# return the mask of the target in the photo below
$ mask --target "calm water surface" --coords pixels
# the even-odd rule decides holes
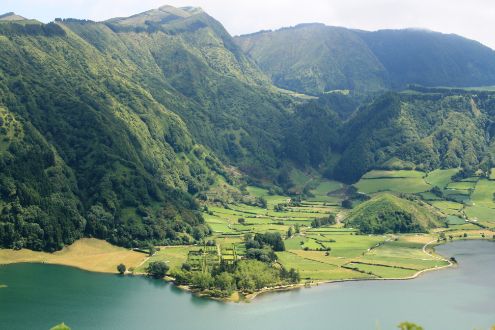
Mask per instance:
[[[0,329],[46,329],[63,321],[75,329],[114,329],[223,330],[264,329],[269,330],[286,329],[334,329],[338,330],[377,329],[395,329],[400,321],[409,320],[423,325],[426,330],[457,330],[486,329],[495,324],[495,242],[463,241],[438,247],[437,251],[446,256],[455,256],[460,263],[459,267],[427,274],[415,280],[403,281],[374,281],[337,283],[282,293],[267,294],[248,304],[222,303],[200,298],[179,290],[164,282],[151,280],[141,277],[122,277],[115,275],[91,273],[67,267],[38,264],[20,264],[0,267],[0,283],[9,287],[0,289]]]

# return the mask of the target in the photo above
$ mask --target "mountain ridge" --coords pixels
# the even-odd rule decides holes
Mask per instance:
[[[221,23],[199,9],[162,7],[126,18],[117,18],[101,22],[73,19],[59,19],[51,23],[3,21],[0,25],[0,246],[55,251],[83,236],[98,237],[126,247],[199,243],[211,233],[200,212],[199,203],[208,201],[210,188],[228,184],[239,191],[248,183],[269,187],[274,191],[305,191],[293,188],[291,174],[294,170],[309,171],[348,183],[356,182],[366,171],[394,162],[426,170],[446,167],[489,168],[493,165],[494,97],[490,92],[411,87],[409,91],[383,93],[388,72],[361,37],[348,29],[333,29],[330,35],[311,24],[300,27],[308,36],[307,44],[292,44],[295,54],[302,56],[309,49],[312,53],[302,67],[315,59],[327,65],[331,73],[319,80],[316,70],[306,72],[306,88],[316,83],[324,90],[333,83],[339,90],[311,97],[280,90],[236,42]],[[338,55],[339,59],[329,64],[320,54],[322,50]],[[322,40],[316,47],[311,46],[315,35]],[[225,202],[219,197],[211,197],[218,203]],[[288,82],[298,82],[295,74]],[[293,40],[288,29],[287,40]]]
[[[330,90],[346,88],[367,91],[405,88],[410,84],[419,84],[427,86],[474,87],[495,84],[495,51],[479,42],[456,35],[415,28],[403,29],[388,29],[369,31],[326,25],[319,23],[310,23],[234,37],[239,46],[256,61],[262,70],[270,76],[275,85],[300,92],[318,95]],[[361,62],[355,62],[359,57],[352,53],[353,49],[358,54],[365,54],[369,51],[369,56],[360,57]],[[369,74],[369,68],[375,71],[375,76]],[[300,43],[299,53],[293,51]],[[333,46],[328,48],[327,43]]]

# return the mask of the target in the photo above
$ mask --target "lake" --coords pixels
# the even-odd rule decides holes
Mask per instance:
[[[223,303],[196,297],[162,281],[152,280],[146,278],[93,273],[67,267],[41,264],[21,264],[0,266],[0,284],[6,284],[7,288],[0,288],[0,329],[47,329],[63,321],[74,329],[144,329],[201,330],[286,329],[395,329],[398,323],[406,320],[420,324],[427,330],[456,330],[489,329],[495,322],[495,243],[484,241],[459,241],[436,248],[438,252],[448,257],[453,256],[458,260],[460,266],[441,271],[428,273],[414,280],[400,281],[370,281],[335,283],[312,288],[280,293],[269,293],[257,298],[251,303]]]

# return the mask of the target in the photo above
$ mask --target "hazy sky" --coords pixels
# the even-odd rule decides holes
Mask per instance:
[[[230,33],[234,35],[254,32],[264,29],[272,29],[310,22],[319,22],[332,25],[373,30],[388,28],[418,27],[448,33],[455,33],[481,42],[495,49],[495,0],[489,0],[241,0],[87,0],[0,0],[0,12],[13,11],[21,15],[47,22],[57,17],[87,18],[94,20],[102,20],[118,16],[127,16],[167,4],[175,6],[198,6],[223,23]]]

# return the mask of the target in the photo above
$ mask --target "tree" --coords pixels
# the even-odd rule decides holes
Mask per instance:
[[[126,266],[125,265],[121,263],[121,265],[120,263],[117,267],[118,272],[122,275],[124,274],[126,270]]]
[[[238,221],[239,224],[245,224],[245,219],[243,218],[239,218]]]
[[[150,276],[157,279],[161,279],[164,278],[169,269],[169,267],[165,262],[159,261],[155,261],[157,262],[150,262],[146,269],[146,273]]]
[[[409,322],[403,322],[398,325],[398,327],[399,329],[404,330],[422,330],[424,329],[420,326],[416,324]]]
[[[223,291],[226,291],[229,295],[234,289],[235,291],[235,280],[233,276],[229,273],[225,272],[221,273],[215,277],[215,287]]]
[[[71,328],[64,323],[60,323],[62,324],[59,324],[51,328],[50,330],[71,330]]]
[[[341,204],[342,207],[347,209],[351,209],[352,207],[352,201],[348,199],[344,200],[343,200]]]
[[[301,225],[297,224],[295,226],[295,233],[298,233],[296,234],[300,233],[300,226]]]
[[[210,273],[195,272],[192,276],[192,277],[191,281],[193,286],[199,288],[197,289],[203,290],[210,289],[213,285],[214,284],[214,280]]]
[[[287,238],[291,238],[293,234],[293,228],[291,227],[289,227],[287,234]]]
[[[267,200],[263,197],[259,197],[258,199],[258,203],[260,207],[266,209],[268,204],[267,205]]]

